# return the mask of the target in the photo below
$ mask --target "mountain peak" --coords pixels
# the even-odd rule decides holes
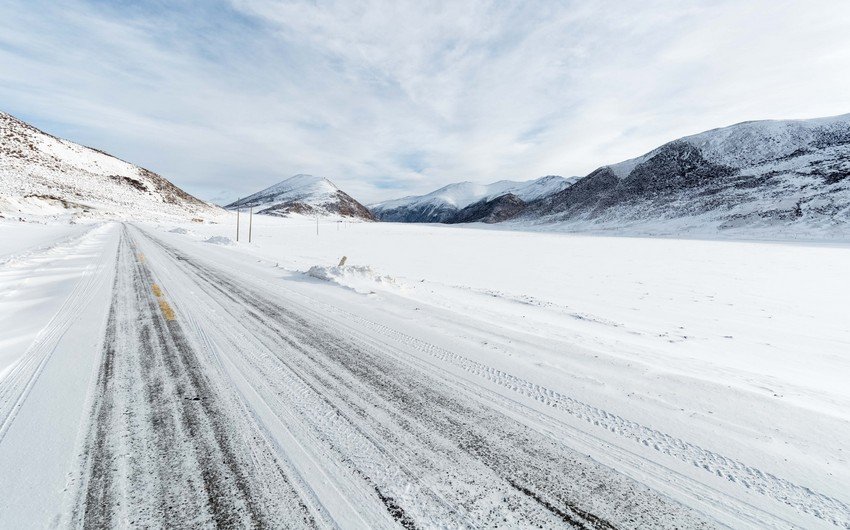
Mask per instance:
[[[329,185],[336,189],[338,189],[330,180],[325,177],[311,175],[309,174],[297,174],[279,183],[280,184],[285,184],[292,188],[297,187],[317,184],[321,183]]]
[[[850,113],[840,116],[803,120],[776,120],[750,121],[687,136],[668,142],[641,156],[597,169],[571,187],[525,209],[517,219],[537,223],[554,223],[579,228],[646,230],[656,233],[710,232],[723,230],[762,232],[771,236],[810,230],[840,234],[844,231],[850,212],[847,207],[850,190]]]
[[[307,174],[297,174],[249,196],[238,200],[226,206],[227,209],[248,208],[256,208],[259,213],[280,216],[287,216],[292,214],[313,215],[339,215],[345,217],[354,217],[373,220],[372,213],[326,178]]]
[[[458,213],[465,208],[481,201],[490,201],[511,193],[518,201],[530,201],[560,191],[571,184],[576,179],[566,179],[562,177],[549,175],[525,182],[517,181],[503,180],[487,184],[480,184],[467,181],[450,184],[424,195],[407,197],[374,204],[370,206],[374,214],[382,220],[409,222],[451,222]]]

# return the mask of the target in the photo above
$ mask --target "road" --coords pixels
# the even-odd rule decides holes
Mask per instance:
[[[718,511],[743,524],[781,523],[755,508],[749,510],[672,472],[658,479],[698,500],[688,506],[579,452],[581,434],[545,409],[573,414],[629,437],[633,431],[646,445],[699,458],[699,450],[512,376],[327,304],[259,280],[242,277],[238,271],[167,243],[152,231],[128,224],[113,226],[115,240],[108,254],[113,264],[99,344],[84,401],[75,444],[59,506],[49,510],[51,525],[91,528],[122,527],[211,527],[432,528],[436,527],[711,528]],[[796,489],[738,467],[736,473],[784,490],[784,504],[796,503]],[[737,465],[707,452],[703,457],[719,470]],[[825,520],[844,508],[823,498]],[[17,521],[34,523],[39,517],[17,512]],[[14,432],[13,413],[6,429]]]

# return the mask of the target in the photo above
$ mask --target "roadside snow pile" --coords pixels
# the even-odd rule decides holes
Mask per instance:
[[[224,236],[213,236],[205,240],[204,242],[219,245],[230,246],[234,244],[232,240],[228,237]]]
[[[181,227],[177,227],[170,230],[168,231],[171,233],[183,234],[187,234],[190,232],[186,229]],[[214,238],[209,238],[212,239]]]
[[[317,265],[311,267],[306,273],[307,275],[321,280],[333,282],[350,288],[361,293],[370,293],[376,284],[384,286],[398,286],[399,284],[394,277],[385,275],[381,275],[368,266],[358,266],[354,265],[340,266],[323,266]]]

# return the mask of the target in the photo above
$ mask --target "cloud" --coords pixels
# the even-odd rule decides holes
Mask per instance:
[[[100,148],[160,172],[188,190],[207,198],[243,195],[299,172],[327,175],[356,197],[369,201],[430,190],[456,180],[526,179],[546,174],[582,175],[601,165],[636,156],[672,138],[748,119],[811,117],[849,112],[845,88],[850,85],[850,4],[842,2],[717,1],[651,1],[626,6],[621,2],[460,2],[235,0],[168,3],[62,2],[6,2],[0,9],[0,94],[4,109],[53,132]]]

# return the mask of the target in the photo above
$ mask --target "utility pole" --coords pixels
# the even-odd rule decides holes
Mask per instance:
[[[238,243],[239,239],[239,231],[240,213],[240,209],[238,204],[241,199],[237,199],[237,213],[236,234],[236,240]]]
[[[249,243],[251,243],[252,239],[252,207],[249,207]]]

